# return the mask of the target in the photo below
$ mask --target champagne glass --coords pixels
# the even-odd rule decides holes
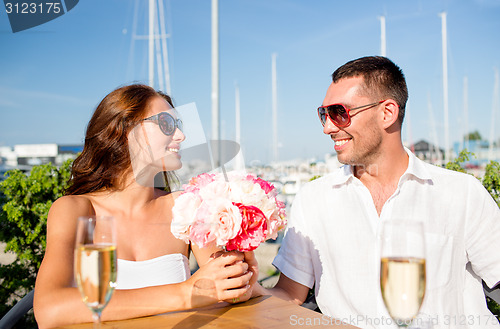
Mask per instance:
[[[91,216],[87,217],[79,217],[77,223],[74,271],[78,287],[82,297],[83,301],[93,314],[94,328],[100,328],[101,322],[101,313],[109,301],[113,293],[116,286],[117,269],[116,246],[116,232],[114,218],[110,216]]]
[[[381,239],[381,258],[380,281],[382,296],[386,307],[390,315],[399,327],[406,328],[417,315],[421,306],[425,293],[426,278],[425,265],[425,252],[424,243],[423,224],[417,221],[403,220],[389,220],[382,222]]]

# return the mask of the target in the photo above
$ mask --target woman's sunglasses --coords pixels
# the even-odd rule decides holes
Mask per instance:
[[[176,129],[178,129],[182,131],[182,121],[179,119],[175,119],[173,116],[166,112],[161,112],[156,115],[143,119],[143,121],[152,121],[158,124],[162,133],[168,136],[170,136],[174,133]]]
[[[358,113],[350,114],[351,110],[352,111],[364,108],[368,109],[382,103],[387,100],[383,100],[381,101],[361,106],[355,108],[349,109],[342,104],[334,104],[325,106],[321,106],[317,109],[320,120],[324,127],[328,116],[334,125],[340,128],[345,128],[349,126],[351,122],[351,116],[352,116]]]

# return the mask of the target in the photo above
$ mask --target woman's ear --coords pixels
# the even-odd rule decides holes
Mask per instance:
[[[398,120],[399,114],[399,106],[396,101],[395,101],[391,99],[387,99],[383,104],[383,128],[386,129],[390,128],[392,126],[396,123],[396,125]]]

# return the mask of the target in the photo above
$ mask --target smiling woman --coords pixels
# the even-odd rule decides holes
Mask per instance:
[[[75,242],[76,219],[81,216],[114,216],[116,225],[117,266],[118,276],[116,290],[102,315],[104,321],[137,317],[203,306],[225,300],[246,301],[250,296],[250,284],[256,281],[258,275],[252,276],[257,270],[253,260],[246,264],[242,252],[217,253],[218,257],[212,256],[218,249],[213,245],[200,248],[177,239],[171,234],[172,208],[178,194],[155,188],[153,183],[157,173],[179,169],[182,165],[178,151],[185,137],[181,130],[182,126],[169,96],[144,85],[131,85],[117,89],[104,98],[97,107],[88,125],[83,152],[74,162],[69,187],[65,195],[54,202],[49,212],[47,222],[47,244],[45,256],[37,276],[34,303],[35,316],[40,328],[44,328],[91,321],[91,312],[85,308],[75,284],[73,267]],[[188,265],[188,259],[191,249],[200,267],[191,277]]]
[[[82,194],[110,188],[119,189],[124,187],[123,177],[122,173],[130,167],[131,160],[129,155],[128,132],[134,129],[148,113],[151,101],[157,98],[163,98],[170,104],[164,106],[170,108],[171,100],[169,96],[158,93],[151,88],[143,85],[130,85],[115,90],[106,96],[97,107],[87,127],[84,149],[79,157],[74,161],[73,168],[72,183],[66,194]]]

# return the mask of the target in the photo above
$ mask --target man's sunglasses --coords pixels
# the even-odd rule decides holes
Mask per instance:
[[[345,128],[349,126],[351,122],[351,117],[357,113],[352,114],[349,112],[363,108],[368,109],[382,103],[387,100],[383,100],[381,101],[361,106],[355,108],[349,109],[342,104],[333,104],[325,106],[321,106],[317,109],[320,120],[324,127],[328,116],[334,125],[340,128]]]
[[[174,134],[176,128],[182,131],[183,127],[181,119],[175,119],[173,116],[166,112],[161,112],[156,115],[143,119],[143,121],[152,121],[158,124],[161,130],[165,135],[170,136]]]

